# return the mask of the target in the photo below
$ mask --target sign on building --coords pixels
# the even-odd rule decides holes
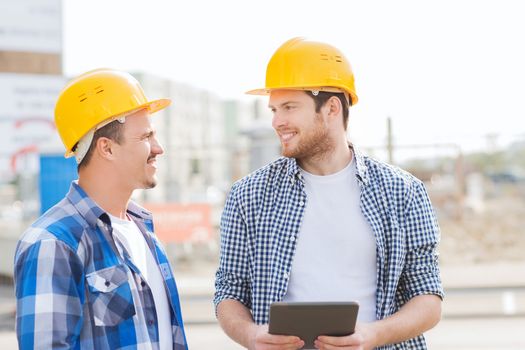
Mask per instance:
[[[0,173],[0,180],[5,179],[16,172],[23,165],[25,171],[35,171],[39,169],[32,167],[27,170],[22,159],[43,151],[59,152],[64,151],[56,131],[53,119],[55,102],[65,82],[62,76],[0,73],[0,129],[3,135],[0,139],[0,164],[2,165]]]

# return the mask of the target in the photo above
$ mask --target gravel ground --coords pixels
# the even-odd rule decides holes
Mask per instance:
[[[484,202],[483,209],[478,211],[465,211],[461,217],[455,219],[442,215],[438,217],[442,234],[442,239],[440,247],[440,253],[441,263],[445,265],[499,262],[504,261],[512,262],[525,261],[525,199],[517,195],[509,195],[504,197],[489,199]]]

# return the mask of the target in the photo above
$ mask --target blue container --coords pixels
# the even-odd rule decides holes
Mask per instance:
[[[39,179],[40,209],[41,214],[63,199],[69,190],[70,185],[72,181],[78,178],[77,165],[74,157],[68,158],[64,158],[63,154],[42,154],[40,157],[40,175]]]

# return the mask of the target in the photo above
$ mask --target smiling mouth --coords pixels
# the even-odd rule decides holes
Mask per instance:
[[[297,133],[295,132],[289,132],[285,133],[279,133],[279,136],[282,142],[287,142],[291,140]]]
[[[156,158],[150,158],[147,160],[147,164],[151,166],[156,168]]]

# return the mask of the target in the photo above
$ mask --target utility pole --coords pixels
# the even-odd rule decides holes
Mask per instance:
[[[387,144],[388,160],[390,164],[394,164],[393,153],[393,141],[392,126],[392,122],[391,117],[387,117]]]

